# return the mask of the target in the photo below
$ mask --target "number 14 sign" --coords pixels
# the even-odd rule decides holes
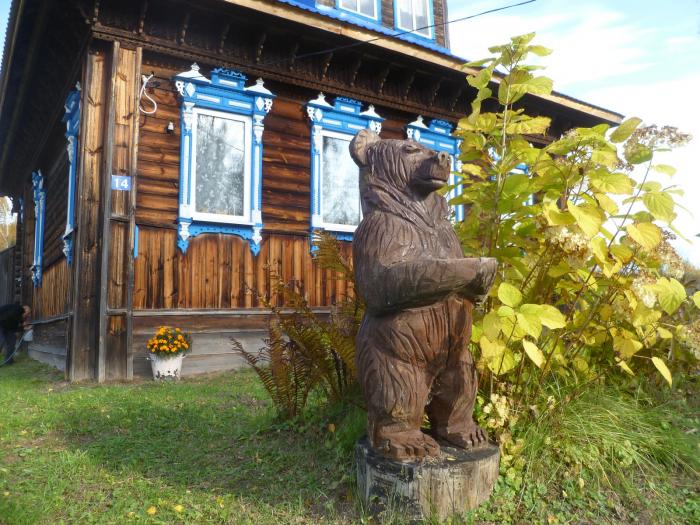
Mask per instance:
[[[131,180],[131,176],[112,175],[111,180],[111,189],[119,191],[130,191],[132,186]]]

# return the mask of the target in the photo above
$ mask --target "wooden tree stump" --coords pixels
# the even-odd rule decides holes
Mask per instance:
[[[499,472],[499,447],[490,442],[471,450],[464,450],[442,444],[439,457],[425,459],[421,461],[410,461],[402,462],[385,457],[374,451],[369,445],[367,438],[362,438],[355,447],[359,495],[369,512],[374,515],[398,515],[411,521],[434,517],[443,520],[455,514],[474,509],[489,498]]]

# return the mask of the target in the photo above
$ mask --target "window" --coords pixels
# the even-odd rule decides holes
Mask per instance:
[[[44,235],[45,207],[45,191],[43,187],[44,180],[40,170],[32,172],[33,201],[34,199],[35,214],[34,249],[33,260],[33,264],[31,268],[32,278],[35,287],[40,287],[42,280],[43,239]]]
[[[80,86],[78,82],[75,90],[71,91],[66,100],[63,121],[66,125],[66,129],[68,164],[68,197],[66,223],[66,228],[63,237],[63,252],[66,257],[68,265],[72,264],[73,255],[74,233],[75,201],[78,139],[80,119]]]
[[[175,76],[175,84],[182,98],[181,123],[180,195],[178,221],[178,246],[184,254],[191,238],[202,233],[227,233],[239,236],[249,241],[252,252],[257,256],[262,240],[262,136],[264,129],[264,118],[271,108],[274,95],[266,89],[261,78],[253,86],[245,87],[246,77],[240,72],[221,68],[213,69],[210,81],[201,74],[197,65],[193,63],[191,70]]]
[[[449,179],[449,184],[452,188],[447,195],[448,202],[462,193],[462,186],[458,175],[461,171],[462,162],[458,160],[461,140],[451,135],[453,127],[447,122],[440,120],[432,120],[429,126],[426,126],[422,116],[418,116],[416,120],[407,126],[407,137],[416,141],[436,151],[440,151],[449,153],[452,159],[452,172]],[[454,220],[460,222],[464,220],[464,205],[453,205],[452,208],[454,212]]]
[[[343,97],[336,98],[334,105],[329,104],[322,93],[317,98],[308,103],[307,110],[312,126],[311,154],[312,158],[312,177],[311,229],[335,232],[337,237],[344,240],[352,240],[352,234],[361,220],[361,211],[359,189],[359,169],[351,157],[349,151],[349,143],[359,130],[369,128],[379,134],[383,120],[375,111],[371,104],[368,110],[361,112],[361,102]]]
[[[359,15],[377,20],[378,18],[378,9],[377,0],[338,0],[338,6],[339,8]]]
[[[432,25],[432,0],[396,0],[395,7],[395,15],[396,25],[398,29],[408,31],[413,31],[413,34],[422,36],[428,38],[433,38],[433,27],[427,27]]]

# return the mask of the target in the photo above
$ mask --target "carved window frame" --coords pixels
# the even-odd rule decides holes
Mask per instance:
[[[362,20],[367,21],[381,22],[381,0],[372,0],[374,7],[374,16],[365,14],[359,10],[360,2],[362,0],[356,0],[358,6],[357,10],[347,7],[343,5],[343,0],[336,0],[336,9],[344,13],[346,13],[351,17],[356,17]]]
[[[271,109],[275,96],[265,87],[262,79],[258,79],[255,84],[245,87],[247,77],[239,71],[222,68],[213,69],[209,80],[199,72],[199,67],[195,62],[190,70],[176,75],[174,80],[181,99],[181,131],[178,230],[178,246],[184,255],[191,238],[203,233],[222,233],[236,235],[248,241],[254,255],[259,254],[263,228],[262,217],[262,168],[264,119]],[[244,212],[242,216],[215,214],[195,211],[197,117],[201,114],[207,114],[217,117],[242,122],[244,126],[245,159],[244,170]]]
[[[33,198],[35,211],[34,244],[33,263],[30,269],[31,271],[34,287],[40,287],[42,283],[44,231],[45,227],[45,216],[46,194],[44,188],[44,178],[40,170],[37,170],[32,173],[32,180]]]
[[[383,120],[375,111],[374,106],[370,104],[366,111],[361,111],[362,103],[356,100],[343,97],[337,97],[332,105],[326,101],[324,93],[319,93],[317,98],[308,102],[307,107],[307,112],[311,125],[311,232],[323,230],[333,233],[338,239],[351,241],[357,225],[342,225],[324,222],[321,213],[321,204],[324,173],[322,173],[323,138],[327,136],[338,138],[346,138],[350,141],[361,129],[370,129],[376,133],[380,133]]]
[[[64,105],[65,111],[62,121],[66,124],[66,131],[65,135],[67,140],[66,146],[68,161],[68,187],[66,221],[66,226],[63,238],[63,252],[67,260],[68,265],[72,265],[75,227],[75,210],[78,140],[80,124],[80,117],[81,109],[80,104],[81,90],[79,82],[75,90],[71,91],[68,96]]]
[[[411,31],[405,36],[414,37],[421,40],[435,41],[434,14],[434,4],[433,0],[426,0],[427,6],[427,25],[430,27],[427,28],[428,34],[416,32],[417,27],[416,17],[416,12],[414,9],[414,4],[415,0],[404,0],[411,3],[412,22],[416,25],[416,27],[405,27],[401,25],[399,6],[400,0],[394,0],[394,24],[396,29],[400,31]]]
[[[438,152],[445,152],[450,155],[452,164],[451,173],[448,181],[451,188],[447,195],[448,202],[462,194],[463,188],[460,175],[462,167],[462,163],[459,159],[461,139],[452,136],[453,126],[446,121],[433,119],[427,127],[420,114],[415,121],[407,125],[406,131],[408,139],[412,139]],[[464,205],[451,205],[454,215],[455,222],[462,222],[464,218]]]

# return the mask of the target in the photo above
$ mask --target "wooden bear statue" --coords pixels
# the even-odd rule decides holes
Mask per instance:
[[[449,154],[435,152],[412,140],[382,140],[373,131],[361,130],[350,144],[350,153],[360,168],[360,188],[363,218],[354,235],[353,254],[357,291],[365,301],[366,311],[357,339],[358,374],[368,408],[368,436],[372,447],[388,457],[400,460],[411,460],[440,454],[437,439],[465,449],[486,442],[486,434],[473,421],[472,415],[477,388],[477,377],[473,359],[469,351],[472,303],[484,296],[493,284],[497,267],[495,258],[465,258],[449,217],[447,201],[435,191],[446,186],[451,169]],[[420,430],[426,410],[431,424],[431,436]]]

